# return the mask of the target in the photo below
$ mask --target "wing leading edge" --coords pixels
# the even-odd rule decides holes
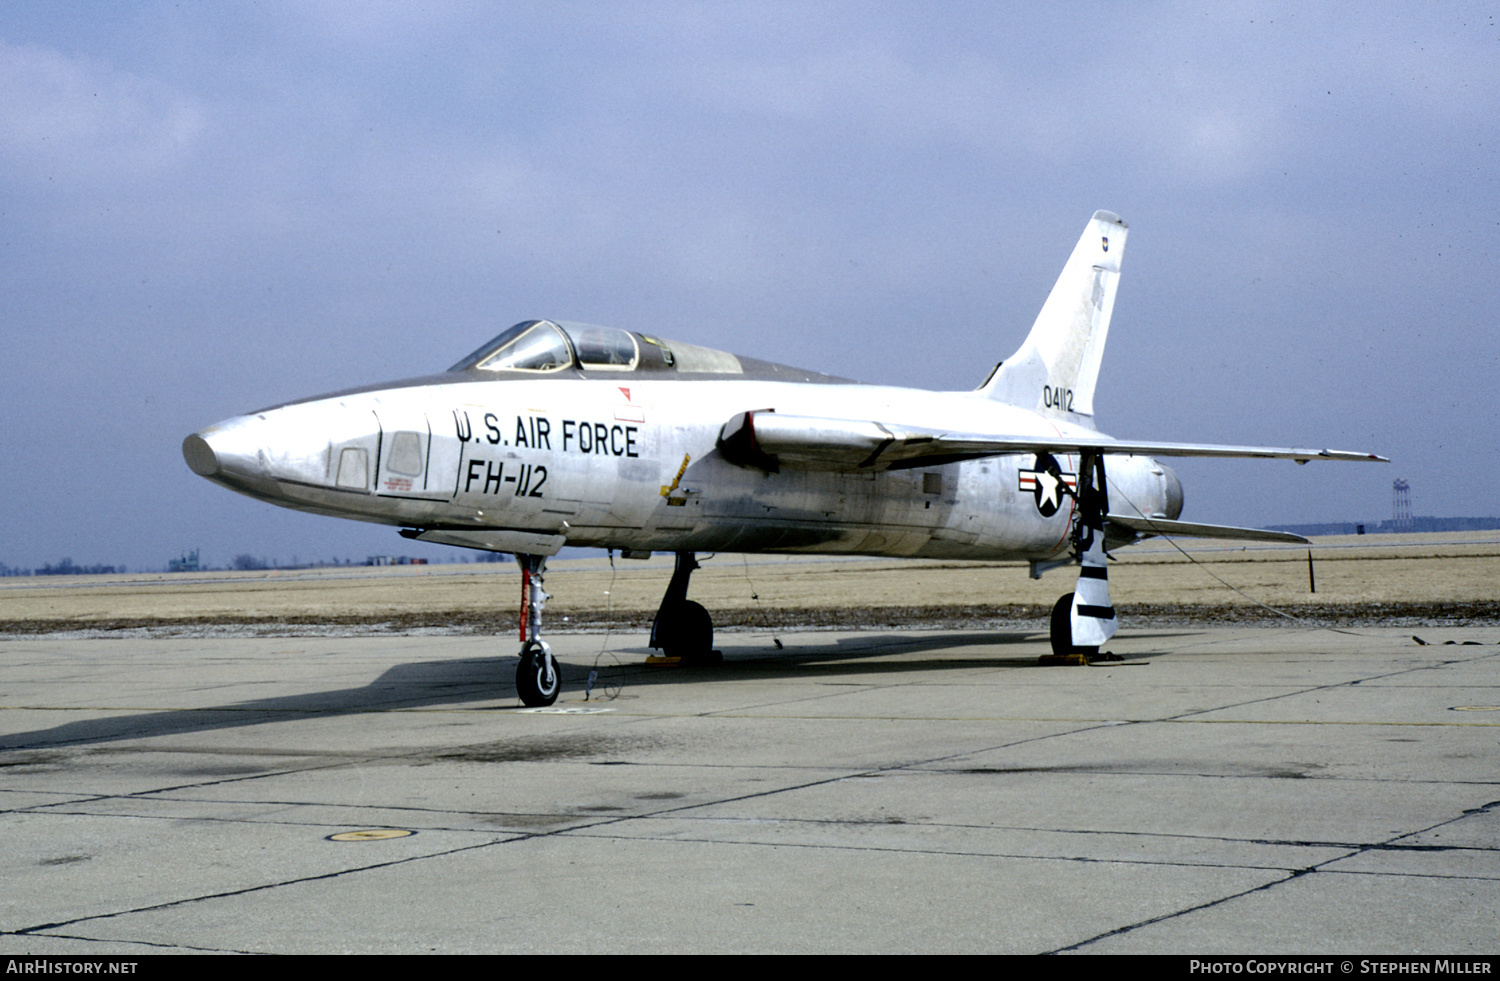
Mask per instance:
[[[999,455],[1027,453],[1096,453],[1157,456],[1290,459],[1302,464],[1310,460],[1389,462],[1387,458],[1369,453],[1338,450],[1122,440],[1100,435],[1010,436],[953,432],[881,422],[787,415],[769,409],[738,413],[722,427],[718,442],[721,452],[732,462],[773,472],[782,468],[863,472],[902,469]]]

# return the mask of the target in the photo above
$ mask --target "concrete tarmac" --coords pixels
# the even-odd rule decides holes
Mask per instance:
[[[726,664],[701,670],[645,667],[644,637],[550,634],[568,683],[553,710],[522,710],[514,697],[514,638],[447,636],[5,640],[0,649],[0,951],[99,955],[179,952],[811,952],[1496,953],[1500,948],[1500,625],[1482,628],[1124,630],[1111,646],[1124,662],[1088,667],[1037,667],[1045,637],[1018,631],[817,633],[719,636]],[[361,830],[412,833],[333,840]]]

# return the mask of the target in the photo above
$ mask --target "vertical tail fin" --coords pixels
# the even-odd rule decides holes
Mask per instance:
[[[979,391],[990,398],[1077,423],[1092,426],[1093,398],[1119,278],[1120,262],[1128,227],[1120,217],[1108,211],[1096,211],[1061,273],[1023,344],[1012,357],[1001,363]]]

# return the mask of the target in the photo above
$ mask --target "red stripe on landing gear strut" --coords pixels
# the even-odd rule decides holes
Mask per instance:
[[[529,587],[531,572],[522,564],[521,599],[519,619],[519,640],[524,644],[528,639],[529,591]]]

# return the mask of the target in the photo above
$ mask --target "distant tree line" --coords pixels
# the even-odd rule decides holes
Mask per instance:
[[[48,564],[34,571],[33,575],[91,575],[123,573],[127,570],[122,566],[106,565],[95,565],[85,566],[75,565],[70,558],[64,558],[55,565]]]

